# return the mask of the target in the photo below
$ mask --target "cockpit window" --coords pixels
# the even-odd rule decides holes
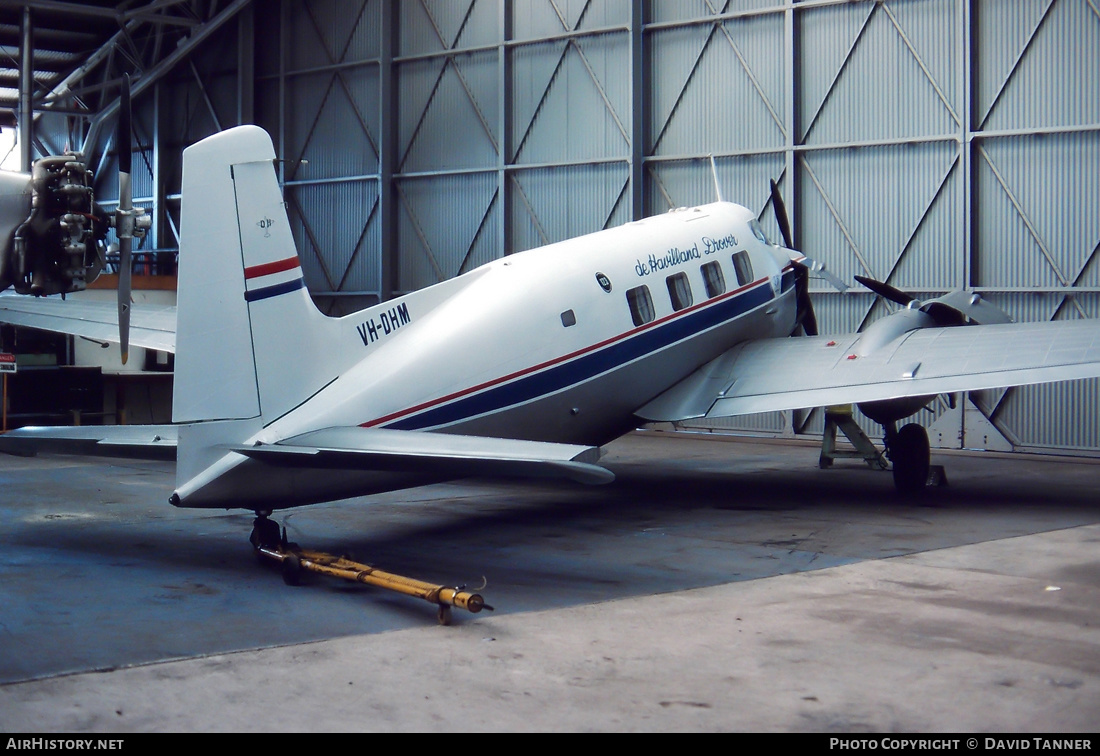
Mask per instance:
[[[767,245],[771,244],[759,222],[755,219],[750,221],[750,228],[753,234],[758,240]]]

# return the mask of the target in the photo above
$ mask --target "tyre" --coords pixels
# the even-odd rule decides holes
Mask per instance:
[[[930,447],[926,430],[918,424],[910,423],[901,428],[892,441],[890,448],[895,487],[900,492],[906,494],[914,494],[922,492],[926,488],[930,467]]]

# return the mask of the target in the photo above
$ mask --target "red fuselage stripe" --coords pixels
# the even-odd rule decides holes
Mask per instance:
[[[294,256],[283,260],[245,268],[245,278],[248,280],[289,270],[299,267],[299,258]]]

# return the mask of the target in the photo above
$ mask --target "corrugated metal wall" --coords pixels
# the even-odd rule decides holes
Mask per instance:
[[[239,53],[239,28],[233,23],[219,29],[180,63],[134,99],[132,125],[132,198],[135,205],[146,209],[152,220],[152,230],[134,244],[136,274],[174,274],[179,242],[181,150],[205,137],[248,119],[241,110],[243,83]],[[111,211],[118,203],[118,151],[115,141],[115,121],[113,115],[99,131],[95,145],[86,145],[96,178],[96,202]],[[62,145],[80,145],[89,130],[86,119],[72,113],[62,116],[45,112],[35,130],[46,138],[50,153],[59,153]],[[107,272],[116,272],[117,256],[109,256]],[[118,241],[113,231],[108,232],[108,242]],[[251,11],[240,15],[251,19]]]
[[[713,154],[725,197],[751,206],[777,235],[768,201],[768,179],[778,179],[791,212],[798,246],[848,280],[857,273],[884,280],[924,298],[958,287],[975,289],[1022,321],[1100,315],[1100,6],[1093,0],[893,0],[887,2],[587,0],[283,0],[263,5],[249,22],[255,50],[254,119],[274,134],[309,289],[327,311],[336,313],[441,281],[493,258],[715,197],[709,159]],[[922,418],[943,445],[978,444],[962,425],[975,407],[999,429],[990,446],[1100,452],[1097,380],[982,394],[955,410],[944,405]],[[189,116],[161,120],[174,139],[185,139],[197,122],[229,105],[202,92],[232,91],[224,46],[161,95],[161,106]],[[812,290],[823,330],[856,330],[889,307],[864,290],[841,294],[815,282]],[[705,427],[751,432],[820,432],[817,412],[712,422]]]

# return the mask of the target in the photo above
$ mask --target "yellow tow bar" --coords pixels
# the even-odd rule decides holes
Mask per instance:
[[[256,549],[258,554],[281,565],[284,579],[288,584],[297,585],[303,571],[307,571],[383,588],[425,600],[438,606],[438,617],[440,624],[449,625],[451,621],[451,608],[456,607],[477,613],[483,610],[493,611],[493,607],[486,604],[481,595],[458,587],[441,586],[384,571],[349,559],[311,550],[300,549],[291,544],[274,547],[260,546]]]

